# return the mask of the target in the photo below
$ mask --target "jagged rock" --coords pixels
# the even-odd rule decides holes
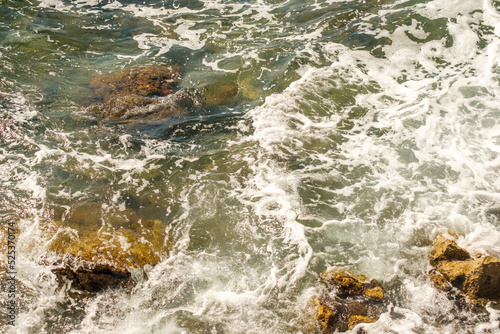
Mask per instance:
[[[326,328],[333,325],[335,321],[335,315],[334,313],[329,307],[322,303],[320,299],[316,299],[315,298],[314,303],[316,307],[316,318],[318,322],[321,326],[322,328]]]
[[[385,303],[383,290],[376,280],[367,281],[366,277],[362,275],[354,276],[347,272],[342,270],[338,271],[326,271],[320,275],[321,282],[325,287],[320,297],[315,300],[317,320],[323,333],[332,333],[336,331],[346,331],[352,329],[359,323],[368,323],[375,322],[380,316],[384,310]]]
[[[372,323],[377,321],[379,319],[377,318],[372,318],[364,316],[354,315],[355,316],[351,316],[348,320],[348,327],[349,329],[353,329],[354,327],[360,323]]]
[[[461,248],[453,241],[440,235],[436,240],[434,250],[431,259],[434,269],[430,274],[431,278],[440,290],[449,291],[455,288],[459,290],[461,295],[467,297],[468,304],[472,306],[480,306],[484,305],[491,300],[500,300],[500,260],[489,256],[485,256],[475,259],[465,250]]]
[[[466,260],[471,259],[471,255],[465,250],[461,248],[453,241],[440,235],[436,240],[434,249],[432,255],[431,262],[436,265],[438,262],[446,260],[447,261]]]

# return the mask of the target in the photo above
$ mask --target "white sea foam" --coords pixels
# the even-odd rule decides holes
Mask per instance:
[[[322,89],[334,85],[353,84],[361,86],[376,82],[381,87],[374,93],[356,95],[356,105],[369,109],[368,115],[376,117],[375,122],[368,119],[355,123],[355,135],[347,134],[348,141],[339,144],[336,154],[332,147],[326,155],[313,154],[311,158],[320,162],[329,161],[324,167],[337,168],[341,163],[351,167],[368,166],[370,170],[365,177],[352,185],[336,190],[328,189],[341,197],[351,197],[364,191],[388,192],[390,201],[402,195],[414,203],[408,210],[424,214],[421,227],[415,229],[413,220],[391,220],[393,236],[401,243],[408,243],[418,231],[428,229],[428,237],[434,233],[432,220],[443,219],[448,230],[466,233],[467,245],[490,254],[498,254],[498,232],[493,224],[471,220],[481,218],[474,214],[465,220],[458,221],[448,210],[461,211],[471,206],[460,199],[467,199],[476,190],[483,189],[489,194],[497,192],[495,173],[499,157],[487,151],[497,152],[497,123],[486,129],[477,126],[478,122],[471,120],[484,114],[484,110],[496,110],[492,99],[498,87],[491,79],[496,76],[491,71],[497,55],[492,49],[483,51],[478,48],[479,38],[476,31],[470,27],[480,19],[477,14],[467,15],[477,8],[470,2],[449,10],[448,6],[434,9],[428,3],[420,13],[431,18],[442,17],[444,12],[451,17],[457,17],[456,23],[448,23],[448,30],[454,41],[452,48],[444,46],[445,40],[432,41],[422,45],[408,38],[408,33],[422,39],[428,36],[413,20],[411,26],[401,26],[391,33],[382,31],[379,36],[388,36],[393,43],[383,48],[388,59],[376,59],[364,52],[354,52],[332,43],[325,48],[336,60],[330,67],[318,69],[310,68],[284,92],[267,98],[265,104],[250,113],[255,130],[251,138],[257,141],[264,152],[254,164],[256,203],[278,202],[277,198],[293,198],[291,194],[297,194],[301,181],[311,179],[310,168],[291,170],[271,164],[268,159],[278,156],[285,158],[290,155],[305,156],[308,139],[318,136],[318,129],[329,137],[337,132],[337,125],[313,116],[304,117],[301,108],[307,104],[303,99],[303,92],[316,91],[315,98],[321,98]],[[430,332],[453,331],[455,327],[432,328],[425,325],[419,314],[428,299],[414,302],[416,308],[400,309],[404,322],[383,318],[380,322],[388,321],[389,327],[365,326],[375,332],[384,328],[408,333],[420,327]],[[372,265],[358,264],[371,272],[383,275],[384,271],[372,267],[381,265],[390,270],[390,263],[398,260],[390,257],[378,262],[374,253],[360,261],[371,261]],[[373,126],[392,129],[379,138],[362,134]],[[382,198],[375,201],[373,214],[392,204]],[[321,229],[351,223],[348,218],[345,222],[332,220]],[[409,279],[406,285],[423,290],[422,283]],[[436,56],[452,64],[442,69],[435,61]],[[297,216],[305,209],[297,201],[292,210]],[[404,73],[409,73],[403,85],[396,81]],[[436,294],[435,289],[426,283],[425,287],[431,296]],[[398,151],[406,146],[410,161]],[[426,251],[421,249],[422,260],[417,263],[425,265]],[[382,237],[374,237],[373,248],[380,244]],[[294,230],[296,242],[305,233]],[[326,97],[323,102],[334,105],[336,100]],[[429,75],[423,76],[420,71],[415,71],[417,64]],[[384,94],[396,99],[392,102],[382,99]],[[496,50],[496,40],[490,40],[490,48]],[[401,267],[395,267],[394,275],[401,275]],[[335,109],[331,108],[331,120],[336,120]],[[334,154],[338,160],[332,164],[329,154]],[[337,83],[341,72],[346,82]],[[348,206],[348,211],[357,210],[358,205]],[[266,215],[281,212],[273,208],[274,212],[265,211]],[[434,199],[432,203],[426,200],[426,195]],[[440,303],[447,304],[447,300],[440,297]],[[321,178],[316,170],[314,178]],[[490,204],[486,200],[482,210]],[[283,189],[284,196],[276,189]],[[324,179],[330,172],[324,171]],[[420,294],[410,292],[411,297]],[[294,221],[291,214],[288,219]]]
[[[33,201],[33,217],[22,221],[23,232],[19,238],[27,245],[39,238],[47,197],[84,200],[94,195],[56,182],[58,170],[93,181],[108,180],[110,189],[103,202],[104,209],[128,209],[123,197],[127,191],[167,198],[157,206],[168,205],[166,228],[176,241],[172,250],[155,268],[146,268],[148,278],[129,294],[109,290],[85,301],[83,316],[71,332],[150,333],[180,333],[193,324],[216,331],[219,325],[226,333],[270,333],[299,331],[289,322],[308,305],[301,297],[312,299],[316,294],[317,271],[327,268],[342,268],[366,274],[397,290],[398,298],[377,323],[358,325],[369,333],[394,332],[454,333],[464,328],[479,333],[498,330],[498,311],[488,308],[490,320],[482,323],[466,312],[457,314],[453,304],[427,278],[429,241],[439,233],[459,233],[458,244],[472,252],[500,256],[498,221],[485,210],[498,206],[500,182],[497,177],[500,161],[498,109],[499,16],[491,2],[464,1],[457,3],[430,1],[404,9],[385,6],[379,26],[374,27],[371,14],[359,19],[361,31],[374,38],[389,38],[392,43],[379,47],[386,57],[375,57],[367,50],[355,50],[322,38],[328,23],[320,22],[297,32],[279,16],[282,4],[259,1],[248,4],[232,4],[220,1],[206,1],[201,9],[155,7],[144,4],[109,3],[104,9],[124,11],[166,29],[165,20],[175,18],[174,30],[180,37],[175,39],[154,33],[137,33],[133,38],[145,55],[162,56],[176,45],[197,51],[213,38],[229,39],[230,33],[240,33],[223,52],[205,56],[200,63],[217,71],[221,60],[240,55],[245,66],[255,62],[262,65],[259,80],[276,70],[255,40],[260,34],[270,42],[297,42],[295,60],[305,58],[296,73],[301,77],[285,89],[267,97],[263,104],[251,110],[239,125],[239,134],[210,148],[213,133],[181,143],[168,139],[142,139],[140,152],[134,151],[132,135],[115,135],[109,152],[95,135],[104,129],[97,127],[77,135],[48,127],[41,136],[31,129],[25,131],[26,152],[15,155],[2,147],[0,175],[9,187]],[[19,313],[21,331],[43,331],[47,320],[67,297],[64,290],[56,293],[53,273],[35,263],[41,248],[26,250],[19,269],[22,282],[40,294],[34,297],[32,307]],[[427,40],[433,34],[417,16],[393,29],[387,28],[392,15],[400,15],[403,9],[431,20],[449,18],[444,29],[454,43],[451,47],[446,37]],[[95,1],[70,4],[62,1],[44,0],[38,6],[87,14],[97,10]],[[31,120],[39,112],[18,95],[11,117],[21,125]],[[490,25],[497,35],[480,32],[480,23]],[[223,15],[233,16],[230,27],[222,30]],[[197,20],[211,19],[216,24],[199,27]],[[318,10],[328,3],[317,0],[312,6]],[[127,249],[131,243],[120,237],[122,248]],[[460,317],[471,319],[472,325],[461,323]],[[15,181],[8,178],[12,170],[17,174]],[[216,9],[222,17],[207,15]],[[6,137],[22,132],[18,128]],[[60,232],[77,233],[72,228]]]
[[[176,45],[185,47],[194,50],[200,49],[205,44],[200,39],[200,35],[204,33],[204,30],[192,30],[190,29],[194,24],[187,22],[177,26],[175,30],[179,37],[180,38],[173,39],[169,37],[163,37],[152,34],[142,34],[134,36],[134,38],[137,42],[140,49],[150,50],[152,46],[160,47],[158,51],[154,56],[159,56],[168,52],[172,46]]]

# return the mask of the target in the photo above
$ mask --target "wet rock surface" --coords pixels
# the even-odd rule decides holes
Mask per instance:
[[[123,73],[93,78],[90,82],[89,87],[93,95],[91,99],[94,103],[88,108],[91,112],[99,115],[106,119],[115,120],[160,119],[176,115],[193,106],[201,104],[201,99],[194,90],[184,89],[178,89],[180,78],[178,68],[166,66],[150,66],[148,67],[136,68]]]
[[[465,250],[459,247],[456,242],[441,235],[436,239],[434,251],[433,249],[431,262],[435,265],[440,262],[445,261],[459,261],[468,260],[472,259],[470,254]]]
[[[221,105],[225,105],[231,103],[235,98],[238,93],[238,87],[235,85],[209,85],[202,90],[203,102],[207,105],[212,106]]]
[[[171,249],[172,243],[163,223],[159,220],[141,219],[133,209],[126,209],[118,212],[105,210],[100,203],[81,203],[74,206],[57,221],[48,223],[42,239],[49,239],[47,247],[50,252],[60,259],[54,263],[46,263],[57,267],[53,270],[61,284],[70,279],[73,289],[91,292],[97,292],[107,288],[132,287],[134,283],[131,277],[131,270],[140,269],[147,265],[156,265]]]
[[[59,282],[62,283],[66,280],[71,280],[71,287],[77,290],[88,292],[99,292],[106,289],[115,288],[129,288],[134,287],[135,283],[129,270],[124,268],[114,267],[107,264],[102,264],[86,263],[81,265],[76,269],[66,265],[64,267],[52,269],[52,271],[56,276]]]
[[[116,74],[97,77],[92,79],[89,85],[94,94],[93,102],[102,102],[111,100],[113,98],[127,96],[139,96],[143,97],[166,96],[174,93],[180,80],[180,76],[177,68],[166,66],[150,66],[148,67],[136,68],[123,73]]]
[[[431,264],[435,267],[430,273],[431,278],[439,289],[450,292],[454,289],[458,289],[458,297],[465,298],[466,302],[469,306],[478,307],[484,306],[489,301],[496,301],[500,300],[500,260],[489,256],[481,256],[478,258],[473,258],[468,252],[457,245],[455,241],[440,235],[435,242],[434,250],[431,256]]]
[[[120,96],[114,97],[106,102],[93,105],[90,109],[91,112],[97,114],[106,119],[115,120],[161,119],[174,116],[180,114],[189,108],[200,105],[201,101],[196,91],[184,89],[163,97],[162,96],[148,97],[133,95]]]
[[[92,93],[90,98],[91,104],[88,109],[92,113],[96,114],[106,119],[127,121],[145,119],[158,120],[180,115],[187,110],[194,109],[203,106],[211,107],[220,106],[224,107],[235,102],[240,92],[237,84],[233,81],[223,78],[197,88],[185,88],[179,89],[180,78],[179,69],[175,67],[163,66],[149,66],[134,69],[121,73],[96,77],[90,80],[89,88]]]
[[[368,281],[366,277],[362,275],[355,276],[345,271],[341,270],[339,271],[327,271],[321,274],[320,278],[324,288],[320,297],[315,300],[316,312],[316,318],[322,333],[332,333],[338,331],[343,332],[352,329],[360,323],[371,323],[377,321],[380,316],[384,311],[385,307],[384,291],[376,280]]]
[[[154,265],[158,263],[162,255],[168,253],[171,247],[170,240],[166,232],[164,224],[160,220],[141,219],[134,210],[128,209],[121,211],[105,211],[99,203],[82,203],[71,208],[61,221],[51,223],[46,235],[51,238],[47,249],[62,255],[67,255],[87,261],[105,263],[120,267],[138,268],[147,265]]]

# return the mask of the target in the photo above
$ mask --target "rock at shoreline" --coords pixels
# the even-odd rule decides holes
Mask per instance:
[[[384,291],[376,280],[367,281],[366,277],[362,275],[354,276],[344,270],[338,271],[326,271],[320,275],[321,282],[325,287],[320,297],[315,300],[317,321],[323,333],[332,333],[336,331],[344,332],[353,328],[360,323],[371,323],[377,321],[384,310],[385,303],[384,296]]]
[[[472,259],[470,254],[465,250],[459,247],[455,242],[440,235],[436,240],[434,249],[432,253],[432,257],[431,261],[433,265],[443,261],[460,261]]]
[[[47,236],[50,240],[48,250],[63,255],[67,255],[90,262],[108,263],[112,265],[134,268],[157,264],[160,260],[161,255],[170,251],[171,246],[170,239],[165,230],[165,226],[160,220],[141,219],[133,209],[127,209],[120,211],[104,211],[99,203],[81,203],[72,207],[62,220],[47,224]]]
[[[455,288],[459,290],[462,297],[467,297],[468,305],[481,307],[491,300],[497,301],[500,300],[500,260],[489,256],[485,256],[475,259],[465,250],[461,248],[453,241],[440,235],[436,240],[434,249],[431,259],[431,263],[435,269],[431,271],[430,276],[438,288],[444,291],[449,291]]]

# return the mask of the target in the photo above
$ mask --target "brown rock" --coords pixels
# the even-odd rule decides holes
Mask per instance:
[[[353,328],[358,324],[364,322],[372,322],[376,321],[384,310],[385,303],[383,290],[376,280],[368,281],[364,275],[354,276],[347,272],[342,271],[329,271],[325,272],[320,275],[321,281],[325,287],[321,296],[315,300],[317,321],[323,333],[332,333],[336,331],[346,331]]]
[[[87,110],[99,115],[106,119],[115,120],[160,119],[179,115],[189,108],[203,105],[212,106],[223,106],[234,102],[238,93],[238,86],[231,79],[226,77],[198,89],[178,89],[180,78],[177,68],[162,66],[150,66],[130,70],[124,73],[97,77],[90,81],[89,87],[93,95],[90,99],[92,103]]]
[[[161,254],[170,250],[164,225],[159,221],[144,221],[140,223],[122,220],[123,226],[116,228],[102,226],[99,230],[84,228],[75,224],[71,229],[64,223],[56,222],[59,228],[48,244],[48,248],[60,256],[63,260],[59,263],[60,267],[53,270],[61,284],[67,279],[72,281],[72,287],[78,290],[90,292],[97,292],[104,289],[121,287],[128,288],[135,284],[130,275],[130,269],[142,268],[146,265],[156,265],[160,260]],[[108,219],[110,224],[116,224],[119,219]]]
[[[103,210],[101,203],[83,203],[74,205],[66,212],[54,216],[60,221],[45,222],[41,239],[46,240],[45,244],[52,260],[54,254],[61,260],[54,264],[51,259],[44,261],[50,265],[55,265],[59,268],[54,269],[60,283],[68,279],[73,281],[72,286],[77,289],[92,292],[108,288],[123,287],[131,287],[130,269],[142,269],[146,265],[155,265],[169,252],[172,246],[171,236],[166,232],[166,227],[160,220],[141,219],[135,211],[129,208],[122,211],[109,209]]]
[[[470,254],[465,250],[459,247],[454,241],[447,238],[441,235],[439,235],[435,243],[435,247],[432,256],[431,262],[434,264],[444,260],[450,261],[461,260],[466,260],[471,259]]]
[[[382,288],[379,286],[377,286],[373,288],[366,289],[364,294],[367,296],[377,299],[382,300],[384,296],[384,292]]]
[[[471,306],[479,306],[483,305],[489,300],[500,300],[500,260],[487,256],[477,259],[471,259],[469,253],[459,247],[452,240],[443,240],[443,237],[439,237],[436,242],[436,246],[431,259],[435,269],[430,273],[430,277],[441,290],[449,291],[453,288],[458,289],[462,295],[467,297],[468,301]]]
[[[479,260],[478,265],[474,269],[472,273],[475,279],[466,281],[465,285],[470,292],[470,294],[479,297],[477,298],[500,299],[500,260],[489,256],[486,256]]]
[[[57,279],[62,282],[66,279],[71,280],[71,287],[81,291],[92,292],[98,292],[110,288],[129,288],[135,286],[135,281],[132,279],[130,271],[124,268],[118,268],[105,264],[89,264],[87,263],[75,269],[68,266],[51,270],[56,274]]]
[[[334,325],[335,317],[332,310],[331,310],[324,304],[318,299],[314,299],[314,303],[316,307],[316,318],[318,322],[322,328],[332,327]]]
[[[376,280],[368,281],[366,277],[363,275],[354,276],[347,272],[342,270],[337,271],[327,271],[322,273],[320,277],[324,283],[332,289],[336,289],[336,295],[340,297],[359,296],[363,296],[378,299],[383,299],[383,290]]]
[[[170,95],[162,97],[153,97],[133,95],[117,96],[105,102],[92,105],[89,109],[92,112],[101,116],[106,119],[117,120],[152,119],[161,119],[178,115],[187,109],[193,106],[201,105],[201,99],[196,92],[185,89],[176,92]]]
[[[114,226],[103,225],[99,230],[66,223],[54,222],[59,228],[48,244],[48,249],[62,256],[67,255],[89,262],[100,263],[109,263],[116,267],[139,268],[145,265],[156,265],[160,260],[161,255],[170,251],[171,246],[163,224],[158,220],[133,222],[129,226]],[[125,224],[131,223],[125,220]]]
[[[500,260],[488,256],[478,260],[454,261],[442,261],[437,264],[436,270],[441,273],[445,280],[454,287],[464,292],[471,299],[483,298],[492,299],[500,299]]]
[[[89,86],[94,95],[91,99],[94,103],[89,107],[89,111],[99,115],[106,119],[117,120],[152,119],[160,119],[177,115],[192,106],[201,104],[201,97],[193,90],[184,89],[176,90],[180,79],[177,68],[162,66],[150,66],[135,69],[122,73],[99,77],[92,79]]]
[[[154,97],[152,96],[166,96],[174,93],[176,87],[180,79],[177,68],[166,66],[151,66],[147,67],[137,68],[122,73],[97,77],[92,79],[90,83],[90,87],[94,94],[94,102],[104,102],[116,97],[125,96]]]
[[[377,321],[378,320],[377,318],[373,318],[357,315],[353,315],[355,316],[351,316],[348,320],[348,329],[351,330],[357,325],[360,323],[372,323]]]

